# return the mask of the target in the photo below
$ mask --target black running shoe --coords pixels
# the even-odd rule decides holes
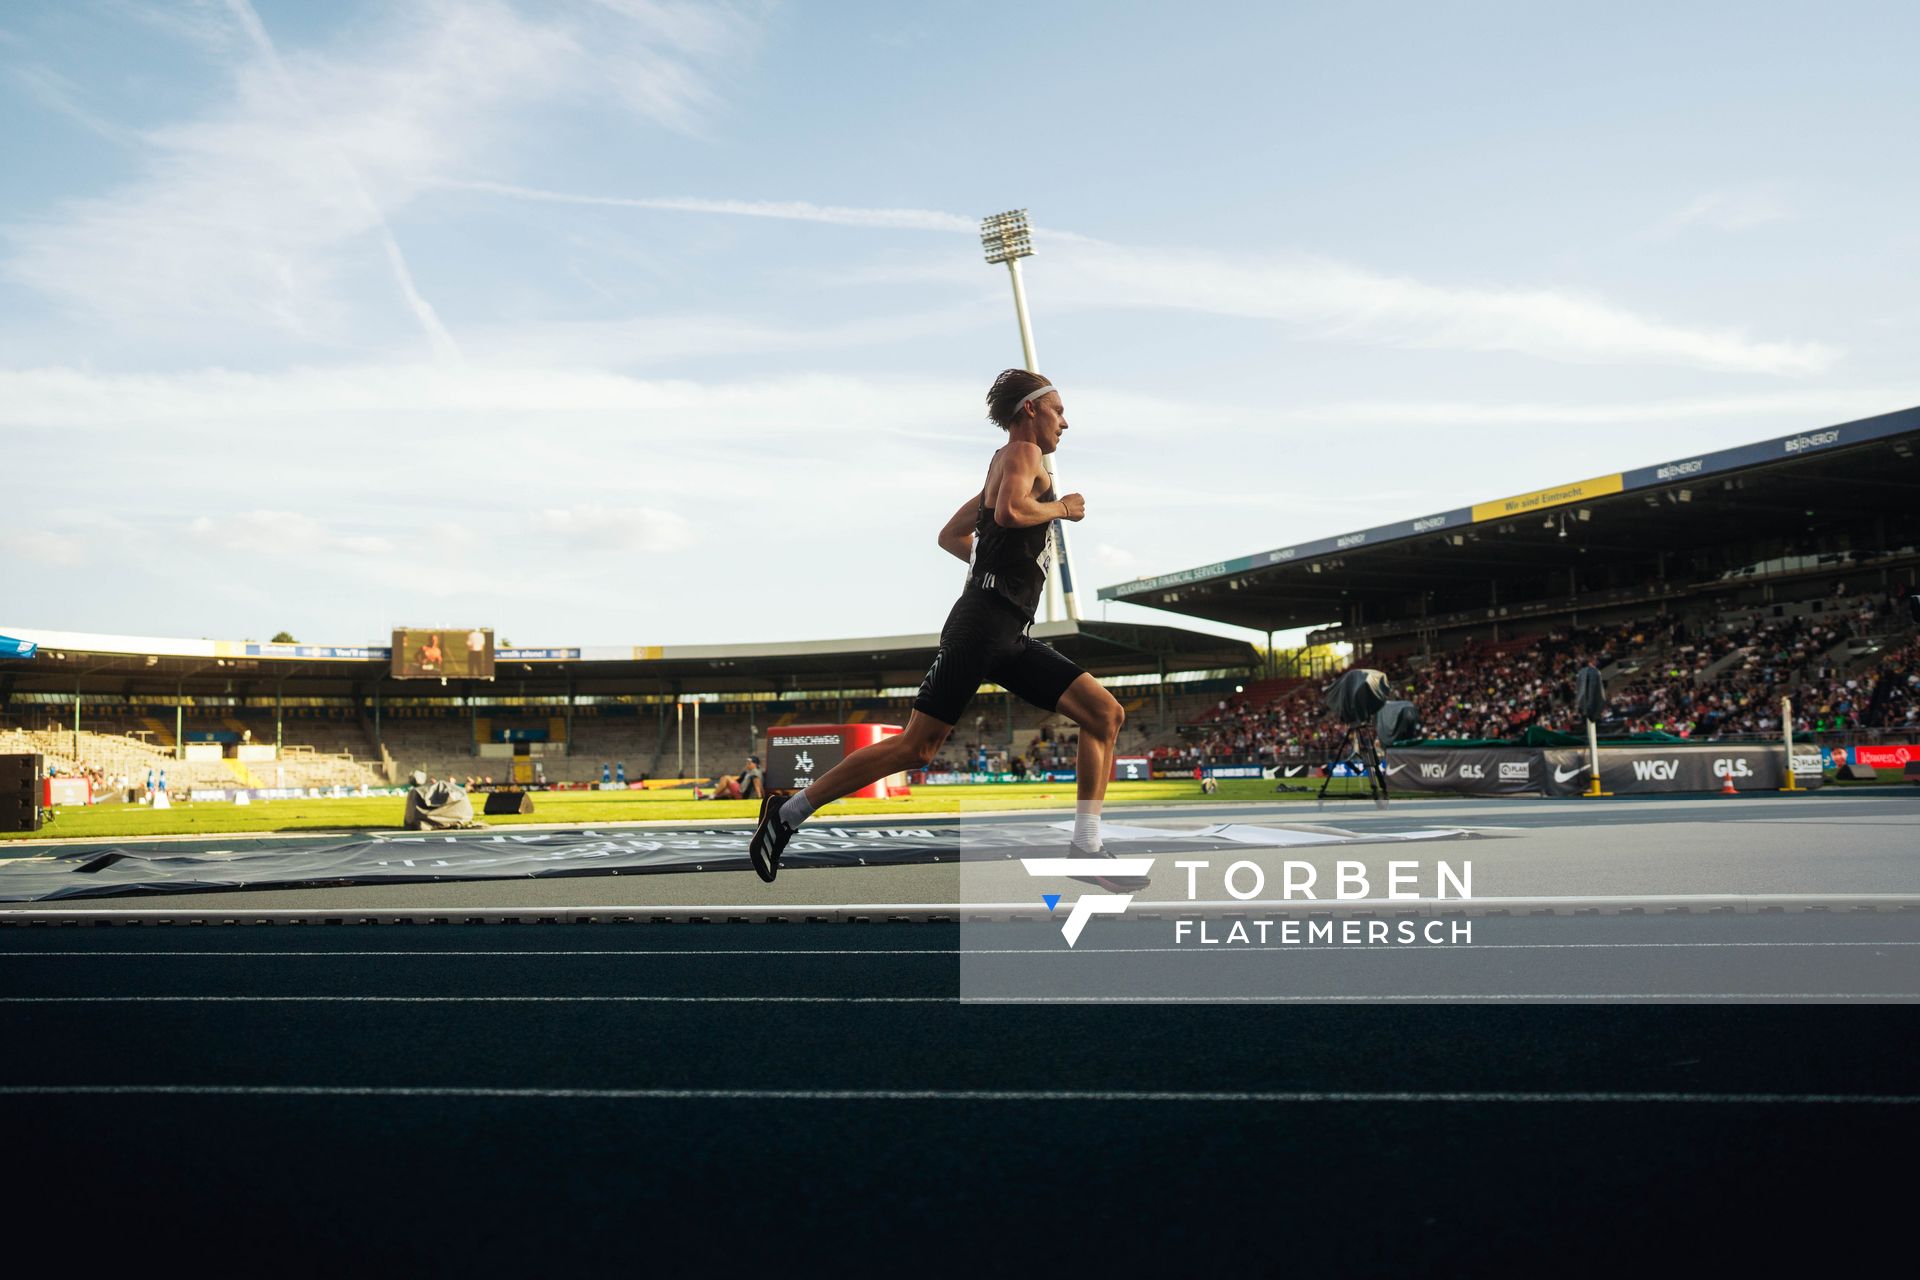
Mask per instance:
[[[787,797],[776,793],[769,793],[763,800],[756,827],[750,841],[749,853],[755,871],[764,882],[772,883],[777,877],[780,855],[795,830],[780,821],[779,812]]]
[[[1133,893],[1145,890],[1150,884],[1150,876],[1111,876],[1096,874],[1069,877],[1081,883],[1091,884],[1113,893]],[[1067,857],[1077,860],[1083,859],[1096,863],[1101,860],[1113,860],[1118,856],[1105,849],[1089,852],[1070,844]]]

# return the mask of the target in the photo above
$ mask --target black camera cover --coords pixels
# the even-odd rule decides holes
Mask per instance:
[[[1606,708],[1606,701],[1601,673],[1591,665],[1580,669],[1575,678],[1575,695],[1576,707],[1584,719],[1597,722],[1602,718]]]
[[[1389,700],[1379,711],[1376,718],[1376,730],[1379,743],[1385,745],[1414,740],[1421,737],[1418,713],[1413,702],[1405,700]]]
[[[1334,720],[1350,724],[1361,724],[1370,721],[1393,696],[1383,671],[1356,668],[1343,673],[1328,690],[1325,696],[1325,705]]]

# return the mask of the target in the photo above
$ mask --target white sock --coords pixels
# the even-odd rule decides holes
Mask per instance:
[[[802,790],[786,801],[779,811],[780,821],[790,828],[796,828],[809,818],[816,808],[808,798],[806,791]]]
[[[1074,847],[1085,852],[1098,852],[1102,847],[1100,829],[1101,818],[1097,805],[1083,803],[1077,806],[1073,834],[1071,842]]]

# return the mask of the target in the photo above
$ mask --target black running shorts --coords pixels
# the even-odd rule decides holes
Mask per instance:
[[[956,725],[981,684],[991,680],[1045,711],[1053,711],[1066,690],[1084,671],[1052,648],[1027,636],[1028,620],[994,592],[969,587],[952,609],[941,631],[941,646],[913,704],[915,709],[949,726]]]

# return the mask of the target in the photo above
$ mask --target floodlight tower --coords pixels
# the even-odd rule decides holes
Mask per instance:
[[[1019,260],[1034,253],[1026,209],[1020,209],[989,216],[981,221],[981,236],[987,263],[1005,263],[1010,274],[1026,370],[1039,373]],[[1056,519],[1048,527],[1058,574],[1049,577],[1047,589],[1047,621],[1056,620],[1056,589],[1063,593],[1067,617],[1077,622],[1080,616],[1071,571],[1067,539],[1063,521]],[[1045,455],[1042,459],[1055,493],[1060,492],[1052,455]]]

